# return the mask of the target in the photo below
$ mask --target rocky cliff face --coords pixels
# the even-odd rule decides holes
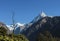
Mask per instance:
[[[35,41],[36,38],[38,34],[45,31],[49,31],[52,35],[56,37],[60,37],[60,16],[56,16],[54,17],[50,18],[52,17],[44,17],[40,19],[36,22],[31,25],[27,30],[22,33],[25,35],[26,35],[27,39],[28,37],[30,41]]]

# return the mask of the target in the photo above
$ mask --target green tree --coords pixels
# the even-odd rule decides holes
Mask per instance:
[[[5,35],[7,33],[7,29],[3,28],[5,27],[0,27],[0,35]]]

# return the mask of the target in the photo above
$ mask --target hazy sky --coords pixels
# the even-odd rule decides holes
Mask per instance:
[[[42,12],[40,11],[43,11],[47,14],[45,15],[52,16],[60,16],[60,0],[0,0],[0,21],[5,23],[6,24],[12,24],[12,19],[11,18],[13,10],[15,13],[15,22],[26,23],[28,23],[34,19],[34,17],[35,17],[40,13]]]

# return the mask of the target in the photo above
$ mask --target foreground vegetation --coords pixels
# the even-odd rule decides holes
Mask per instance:
[[[4,27],[0,27],[0,41],[29,41],[25,36],[20,34],[19,35],[10,34],[9,35],[7,34],[7,30]],[[60,36],[59,37],[57,35],[56,36],[48,31],[48,30],[44,30],[38,33],[36,38],[35,37],[30,40],[31,41],[35,38],[35,41],[60,41]],[[58,32],[58,31],[57,31]],[[59,35],[60,35],[60,34]],[[34,36],[34,35],[33,36]]]
[[[28,39],[23,35],[19,35],[9,34],[11,35],[6,34],[7,30],[3,27],[0,27],[0,41],[28,41]]]
[[[26,39],[27,38],[22,35],[12,35],[14,36],[10,35],[0,35],[0,41],[29,41]]]

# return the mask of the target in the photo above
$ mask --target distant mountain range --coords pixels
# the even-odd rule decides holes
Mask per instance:
[[[31,22],[27,24],[23,24],[19,23],[19,22],[15,24],[16,27],[14,31],[15,34],[19,34],[27,30],[27,28],[28,28],[39,20],[47,16],[44,12],[41,12],[38,16],[34,18]],[[12,33],[14,28],[13,29],[13,25],[6,25],[6,28],[7,26],[10,32],[11,33]],[[50,16],[49,15],[49,17],[50,17]]]
[[[26,24],[16,23],[16,25],[15,23],[16,27],[14,31],[15,34],[23,34],[31,41],[36,41],[37,37],[40,33],[42,33],[46,31],[50,32],[52,35],[52,36],[59,37],[60,37],[60,16],[48,16],[43,12],[40,14],[31,21],[30,23]],[[10,32],[11,34],[13,30],[12,25],[7,25],[5,26],[9,28],[8,29]],[[1,27],[1,22],[0,25]],[[4,25],[3,24],[3,26],[4,26]]]
[[[25,24],[17,23],[16,22],[15,27],[14,33],[16,34],[20,34],[21,32],[24,28],[25,26],[23,25]],[[13,25],[6,25],[9,29],[11,32],[12,34],[14,27],[13,29]]]
[[[19,25],[20,24],[19,22],[17,25],[18,26],[18,25],[20,26],[18,27],[16,28],[15,33],[16,34],[21,33],[27,30],[28,27],[29,29],[29,27],[40,19],[47,16],[44,12],[40,12],[42,13],[40,14],[36,17],[29,23],[28,24],[24,24]],[[22,26],[21,27],[21,25],[22,25]]]

